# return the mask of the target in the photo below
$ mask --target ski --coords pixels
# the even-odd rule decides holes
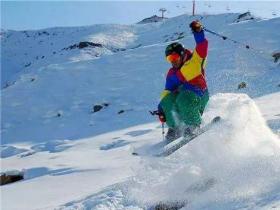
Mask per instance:
[[[170,155],[197,137],[202,134],[209,130],[212,126],[221,120],[221,117],[219,116],[214,117],[211,122],[200,129],[194,134],[190,136],[186,137],[181,137],[170,143],[165,146],[161,152],[155,155],[155,156],[160,157],[165,157]]]

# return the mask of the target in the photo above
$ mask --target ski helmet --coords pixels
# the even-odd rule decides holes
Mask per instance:
[[[183,45],[177,42],[175,42],[170,44],[166,47],[165,54],[167,56],[175,52],[176,53],[180,55],[183,55],[185,49],[184,49]]]

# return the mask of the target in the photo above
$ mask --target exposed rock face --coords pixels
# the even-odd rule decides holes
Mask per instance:
[[[182,202],[179,201],[175,202],[169,202],[167,203],[161,202],[154,207],[153,209],[156,210],[178,210],[182,208],[186,205],[186,202]]]
[[[274,58],[274,62],[277,63],[278,61],[279,59],[280,61],[280,52],[277,52],[273,53],[272,57]]]
[[[165,18],[160,17],[156,15],[152,16],[148,18],[146,18],[136,24],[143,24],[156,22],[160,22],[168,18],[163,17]]]
[[[101,110],[103,107],[102,105],[94,105],[93,108],[93,112],[97,112]]]
[[[24,179],[24,175],[23,172],[17,171],[12,171],[8,172],[1,174],[0,179],[0,185],[3,185],[19,181],[23,179]]]
[[[246,82],[242,82],[238,85],[238,89],[242,89],[247,87],[247,86]]]
[[[105,107],[107,107],[111,104],[107,103],[101,103],[103,104],[99,104],[93,105],[92,112],[93,113],[97,112],[104,108]]]
[[[85,41],[81,42],[80,42],[77,44],[72,45],[66,48],[63,49],[67,50],[76,49],[76,48],[81,49],[88,47],[97,47],[102,48],[103,46],[103,45],[99,43],[96,43]]]
[[[251,14],[250,12],[245,12],[247,13],[240,14],[236,20],[235,22],[240,22],[248,20],[254,20],[255,19]]]

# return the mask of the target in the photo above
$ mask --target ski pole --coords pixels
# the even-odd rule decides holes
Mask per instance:
[[[228,39],[229,40],[237,44],[244,46],[248,49],[250,49],[250,46],[243,43],[237,41],[230,38],[217,33],[206,28],[204,28],[205,31],[212,34],[217,36],[223,39],[224,40]]]
[[[260,55],[262,54],[265,56],[261,56],[262,58],[267,60],[268,58],[270,61],[271,54],[266,52],[263,50],[257,49],[250,46],[241,42],[235,40],[220,34],[206,28],[203,28],[205,31],[214,35],[223,39],[224,40],[228,40],[233,42],[234,43],[244,47],[247,49],[250,49],[256,52]]]
[[[223,38],[225,41],[227,38],[227,37],[219,34],[208,29],[204,28],[203,27],[204,30],[219,37]]]
[[[165,135],[164,126],[164,122],[162,122],[162,133],[163,141],[165,141]]]
[[[164,121],[160,120],[161,122],[162,131],[163,141],[165,141],[165,134],[164,125]],[[154,115],[160,116],[160,112],[157,110],[153,111],[149,111],[151,115],[155,116]]]

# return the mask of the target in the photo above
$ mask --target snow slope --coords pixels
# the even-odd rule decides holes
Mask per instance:
[[[183,201],[188,204],[183,209],[280,209],[280,182],[278,178],[280,162],[279,141],[280,121],[279,64],[275,64],[269,54],[280,49],[280,32],[274,29],[280,26],[280,18],[265,20],[258,19],[236,23],[237,13],[200,17],[205,27],[252,46],[255,50],[250,50],[231,42],[222,40],[207,33],[210,45],[207,72],[208,85],[212,96],[204,116],[203,123],[209,122],[214,116],[219,115],[223,118],[221,123],[168,158],[141,157],[131,156],[133,149],[143,149],[150,153],[162,139],[160,126],[147,112],[157,106],[159,94],[164,86],[164,78],[169,65],[164,60],[164,49],[168,43],[179,38],[186,47],[193,48],[194,44],[193,37],[186,26],[193,18],[186,16],[180,16],[158,23],[139,25],[99,25],[75,28],[60,28],[21,32],[8,31],[1,35],[2,55],[2,78],[6,79],[10,85],[2,90],[1,159],[2,171],[13,169],[25,170],[25,180],[20,182],[1,187],[2,209],[148,209],[160,201]],[[89,47],[81,49],[64,49],[82,41],[86,41],[102,44],[102,47]],[[103,104],[103,109],[93,113],[93,105]],[[237,87],[240,82],[247,82],[247,87],[239,90]],[[30,65],[21,70],[22,66],[30,63]]]
[[[29,156],[22,155],[4,159],[3,165],[18,169],[25,168],[26,180],[18,183],[1,187],[4,209],[129,209],[145,209],[160,201],[171,201],[182,200],[188,203],[185,209],[267,209],[280,207],[280,185],[278,177],[280,166],[279,138],[268,128],[255,103],[247,95],[223,94],[217,94],[211,98],[204,120],[209,121],[213,116],[220,115],[223,119],[222,123],[206,134],[201,136],[168,158],[158,158],[131,156],[132,149],[156,145],[161,141],[160,130],[157,123],[142,125],[74,142],[63,142],[69,148],[62,151],[42,151]],[[12,202],[15,196],[18,202]]]

